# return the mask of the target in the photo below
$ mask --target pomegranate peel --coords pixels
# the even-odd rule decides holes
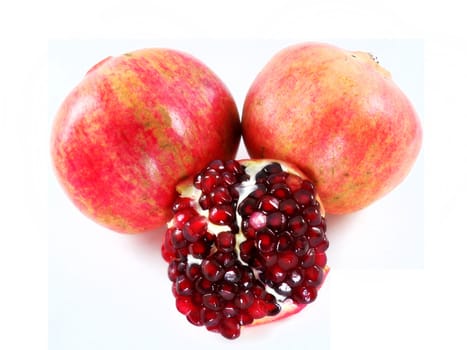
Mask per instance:
[[[326,253],[329,243],[325,235],[326,227],[323,207],[312,183],[298,170],[288,163],[267,159],[265,160],[213,161],[191,179],[185,180],[176,188],[180,194],[173,204],[173,217],[169,222],[162,246],[163,257],[169,263],[168,276],[172,283],[172,289],[178,311],[185,315],[188,321],[197,326],[204,326],[210,331],[221,333],[226,338],[233,339],[239,337],[241,327],[266,323],[293,315],[315,300],[317,293],[328,271]]]

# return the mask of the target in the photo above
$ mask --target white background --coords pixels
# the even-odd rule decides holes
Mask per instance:
[[[129,349],[161,348],[167,334],[173,335],[169,343],[178,342],[173,348],[200,347],[205,342],[229,347],[258,348],[294,345],[298,348],[335,349],[410,349],[434,346],[449,349],[465,349],[467,345],[464,336],[467,310],[465,282],[465,204],[467,169],[465,126],[465,63],[467,59],[464,18],[461,2],[449,1],[434,5],[423,2],[392,1],[386,5],[368,1],[332,2],[320,5],[290,0],[286,2],[277,1],[235,2],[235,6],[225,6],[213,1],[150,3],[132,0],[131,5],[107,1],[70,3],[63,1],[36,2],[1,5],[0,24],[2,44],[0,117],[1,191],[1,219],[0,270],[3,283],[0,292],[0,347],[7,349],[46,349],[48,330],[50,350],[67,343],[64,348],[105,349],[111,347]],[[104,231],[80,215],[65,198],[51,176],[48,152],[50,118],[56,107],[51,101],[60,99],[67,89],[48,93],[54,69],[47,64],[54,58],[47,51],[47,38],[114,38],[121,42],[142,39],[154,42],[161,38],[189,43],[194,38],[234,39],[239,40],[281,39],[285,42],[342,38],[424,38],[424,156],[417,166],[422,167],[423,189],[423,250],[416,252],[414,259],[404,254],[390,263],[385,257],[395,250],[379,254],[383,245],[355,228],[362,225],[388,205],[398,203],[418,177],[416,168],[400,188],[371,208],[347,220],[330,220],[337,232],[345,227],[345,236],[333,239],[329,254],[335,263],[317,302],[307,311],[287,321],[246,331],[236,342],[228,343],[218,336],[188,325],[168,301],[160,298],[166,282],[159,281],[161,262],[156,253],[160,243],[157,234],[129,238]],[[231,88],[237,101],[243,100],[244,88],[219,67],[192,46],[191,52],[207,62]],[[357,238],[376,248],[357,260],[349,247]],[[74,84],[83,73],[66,70],[65,82]],[[93,62],[73,61],[85,70]],[[65,227],[58,225],[64,217],[72,218]],[[386,56],[375,52],[386,67]],[[83,257],[82,265],[72,259],[77,256]],[[396,69],[408,69],[403,61]],[[419,252],[425,253],[422,265],[419,259]],[[57,238],[59,226],[62,235],[69,238]],[[366,265],[368,255],[375,265]],[[298,332],[307,324],[306,334]],[[94,242],[84,249],[83,243]]]

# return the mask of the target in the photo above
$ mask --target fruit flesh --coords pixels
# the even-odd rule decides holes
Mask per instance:
[[[328,213],[340,214],[352,212],[365,207],[391,190],[406,177],[420,150],[422,135],[420,122],[409,100],[390,78],[390,74],[381,67],[367,53],[346,51],[330,45],[315,43],[306,43],[287,48],[277,54],[261,71],[250,88],[243,108],[242,123],[244,139],[249,155],[254,158],[279,158],[298,165],[314,181]]]
[[[174,204],[174,217],[169,223],[162,248],[163,256],[169,263],[169,278],[172,282],[177,308],[192,323],[199,326],[204,325],[209,330],[219,332],[225,337],[231,339],[238,337],[242,326],[265,323],[294,314],[316,298],[317,291],[327,272],[325,252],[328,244],[325,234],[324,211],[320,211],[320,203],[312,184],[289,171],[284,171],[278,162],[267,161],[213,162],[195,177],[194,185],[184,184],[181,188],[181,195]],[[235,215],[222,224],[214,223],[219,212],[211,215],[213,207],[226,207],[226,200],[234,209]],[[291,218],[298,218],[303,214],[305,230],[294,232]],[[295,203],[296,209],[289,214],[279,211],[280,203],[287,201]],[[200,200],[203,196],[222,192],[221,187],[230,192],[229,197],[209,196],[211,201]],[[308,208],[318,209],[318,219],[312,215],[313,223],[304,214]],[[279,183],[290,191],[285,194],[272,191]],[[232,182],[230,176],[223,176],[229,171],[236,180]],[[265,219],[255,219],[255,225],[251,219],[263,215]],[[276,193],[279,197],[272,197],[271,192]]]
[[[240,140],[240,123],[233,99],[221,81],[203,64],[190,56],[176,51],[163,49],[145,49],[106,59],[94,66],[60,106],[53,127],[51,145],[52,158],[57,175],[66,192],[81,211],[103,225],[120,232],[142,232],[162,226],[170,218],[170,208],[175,198],[175,185],[182,179],[197,171],[200,164],[207,163],[212,156],[227,160],[235,155]]]

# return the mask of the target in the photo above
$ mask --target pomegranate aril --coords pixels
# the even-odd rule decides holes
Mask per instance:
[[[186,240],[190,242],[194,242],[198,240],[203,236],[207,229],[207,222],[205,217],[199,215],[190,219],[183,227],[183,234]]]
[[[240,281],[241,277],[241,272],[238,266],[233,266],[225,270],[224,276],[224,280],[232,283],[236,283],[236,282]]]
[[[299,269],[295,269],[288,274],[286,283],[291,287],[293,288],[298,286],[302,284],[303,280],[303,276],[301,270]]]
[[[265,227],[267,223],[267,216],[261,212],[260,212],[255,211],[249,218],[248,222],[248,226],[255,230],[259,230]]]
[[[193,307],[193,303],[192,302],[191,297],[187,296],[177,296],[176,299],[176,307],[178,311],[184,315],[186,315],[190,312]]]
[[[199,264],[193,263],[191,264],[190,264],[186,270],[186,275],[189,279],[193,281],[197,279],[197,278],[201,276],[201,268]]]
[[[217,171],[225,170],[224,169],[224,162],[221,160],[213,160],[208,164],[207,168],[213,169]]]
[[[275,197],[279,199],[285,199],[289,197],[290,197],[291,193],[290,189],[284,184],[282,183],[275,183],[271,188],[271,189],[270,193]]]
[[[264,195],[260,200],[257,206],[258,209],[261,210],[266,213],[271,212],[278,210],[279,206],[279,200],[276,198],[270,195]]]
[[[241,326],[245,326],[250,324],[253,323],[254,319],[254,318],[249,311],[248,309],[246,312],[243,312],[238,315],[239,323]]]
[[[206,193],[211,193],[214,188],[219,184],[220,175],[219,174],[216,170],[212,169],[208,169],[203,175],[201,179],[200,189],[201,189],[203,193],[208,194]]]
[[[248,197],[253,198],[257,200],[262,198],[262,197],[268,193],[268,189],[267,189],[266,185],[258,183],[257,185],[256,183],[256,189],[249,194]]]
[[[226,232],[221,232],[217,235],[216,240],[216,246],[219,251],[224,252],[230,252],[234,250],[235,244],[235,235],[228,231],[224,231]]]
[[[316,252],[315,259],[315,261],[316,265],[322,268],[323,268],[326,266],[327,258],[325,253],[323,252]]]
[[[238,206],[238,213],[242,216],[249,216],[251,215],[256,211],[257,201],[255,198],[251,197],[246,197]]]
[[[194,286],[196,291],[199,293],[204,295],[204,294],[212,292],[213,288],[213,286],[212,282],[207,279],[202,277],[198,277],[195,281]]]
[[[196,307],[193,307],[186,316],[187,320],[191,323],[196,326],[202,326],[203,324],[203,322],[201,320],[200,312],[200,308]]]
[[[282,282],[280,285],[275,288],[276,292],[282,295],[283,296],[288,297],[292,295],[292,289],[286,282]]]
[[[254,296],[252,292],[249,290],[239,292],[234,300],[234,304],[241,310],[244,310],[248,308],[252,305],[254,300]]]
[[[233,252],[223,252],[217,251],[213,256],[216,262],[217,262],[226,269],[231,267],[235,265],[235,263],[237,260],[237,255]]]
[[[323,277],[323,273],[322,269],[316,266],[312,266],[304,271],[304,279],[306,284],[308,285],[315,286],[319,286],[321,282]]]
[[[230,300],[226,302],[222,311],[223,316],[228,317],[234,317],[238,315],[239,315],[239,309],[234,305],[233,301]]]
[[[219,295],[215,293],[209,293],[211,294],[207,294],[203,295],[202,299],[203,301],[203,305],[207,308],[214,311],[219,311],[223,308],[224,302],[220,295]]]
[[[297,267],[299,261],[297,256],[291,251],[286,251],[279,254],[278,260],[277,264],[284,270],[287,271]]]
[[[233,199],[229,191],[226,187],[217,187],[209,194],[211,201],[212,205],[219,205],[231,203]]]
[[[249,267],[243,266],[242,267],[242,271],[241,278],[239,282],[239,285],[245,289],[248,289],[252,287],[255,279],[254,275],[252,271]]]
[[[237,179],[235,175],[233,173],[229,172],[224,172],[222,173],[221,174],[221,180],[223,184],[227,186],[231,186],[237,183]]]
[[[234,174],[240,174],[244,173],[244,169],[240,163],[234,160],[229,160],[225,162],[225,169],[230,172]]]
[[[291,217],[295,215],[299,212],[300,208],[299,206],[294,199],[289,198],[289,199],[282,200],[279,205],[279,210],[283,213],[289,217]]]
[[[293,192],[301,188],[303,181],[298,175],[292,174],[289,173],[286,180],[286,184],[290,189]]]
[[[186,276],[182,275],[176,278],[175,283],[176,291],[178,295],[187,296],[192,294],[193,288],[192,282],[186,277]]]
[[[262,172],[264,172],[268,174],[273,174],[282,172],[282,168],[280,164],[276,162],[272,162],[264,167],[262,170]]]
[[[197,213],[193,208],[189,207],[191,208],[183,208],[178,211],[174,214],[174,226],[179,229],[183,228],[186,223],[192,218],[199,215]]]
[[[287,250],[291,247],[290,246],[292,240],[290,234],[286,231],[279,235],[279,236],[277,240],[277,245],[276,249],[278,252],[282,252]]]
[[[274,251],[275,250],[276,242],[275,236],[273,232],[269,230],[264,230],[266,231],[260,232],[258,233],[256,237],[256,244],[260,252],[265,253],[270,253]]]
[[[210,247],[205,244],[204,242],[198,241],[197,242],[191,243],[188,248],[189,253],[195,258],[200,259],[204,258],[208,256],[210,252]]]
[[[221,319],[221,313],[216,311],[211,310],[205,307],[201,308],[200,317],[202,323],[207,327],[214,327],[218,325]]]
[[[234,218],[234,213],[232,207],[227,205],[220,205],[222,206],[212,207],[209,211],[209,220],[213,223],[219,225],[226,225],[231,224]]]
[[[302,304],[306,304],[310,303],[315,300],[317,295],[317,291],[315,287],[302,285],[294,289],[292,297],[295,302]]]
[[[202,194],[199,199],[198,202],[200,206],[203,210],[207,210],[212,206],[211,201],[211,200],[210,196],[206,195],[207,194]]]
[[[238,338],[240,334],[240,326],[239,322],[236,317],[227,317],[222,319],[219,326],[219,330],[220,332],[225,338],[232,339]]]
[[[221,297],[225,300],[229,301],[234,299],[238,291],[238,287],[234,283],[224,282],[219,288],[218,292]]]
[[[302,206],[307,206],[311,204],[314,199],[312,192],[305,189],[299,189],[293,193],[293,197],[298,204]]]
[[[168,276],[171,281],[174,282],[176,279],[180,274],[180,273],[178,270],[178,261],[174,260],[170,262],[168,268]]]
[[[201,270],[205,278],[210,281],[213,282],[220,280],[223,277],[224,273],[222,266],[215,261],[213,260],[204,260],[201,264]]]
[[[308,227],[308,225],[303,218],[304,217],[298,216],[294,216],[296,217],[291,218],[288,223],[292,236],[297,237],[304,235],[307,231]]]
[[[192,201],[190,198],[184,197],[178,197],[174,202],[173,207],[172,205],[172,210],[174,213],[177,212],[182,209],[186,209],[191,207],[192,205]]]
[[[285,229],[286,225],[286,219],[285,215],[280,212],[274,212],[272,213],[267,215],[266,222],[267,227],[271,228],[273,230],[277,231],[281,231]]]
[[[301,237],[296,238],[293,244],[293,251],[296,256],[299,257],[305,256],[308,251],[310,247],[308,240],[305,236],[301,236]]]
[[[321,214],[319,208],[313,207],[309,207],[304,209],[302,214],[303,216],[310,226],[316,226],[320,224],[321,222]]]
[[[185,247],[189,244],[188,243],[183,234],[183,232],[181,229],[173,227],[174,228],[169,229],[171,233],[171,237],[170,237],[172,245],[175,249],[177,249]]]
[[[267,273],[266,278],[272,282],[277,284],[282,282],[285,280],[287,273],[285,272],[283,268],[278,265],[275,265],[268,269]]]

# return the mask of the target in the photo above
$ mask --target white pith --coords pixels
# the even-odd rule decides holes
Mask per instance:
[[[257,188],[256,183],[256,174],[266,166],[274,162],[270,160],[245,160],[240,162],[245,167],[245,171],[249,178],[248,180],[243,182],[235,187],[239,194],[237,205],[241,203],[247,196]],[[178,189],[181,197],[190,198],[194,209],[202,216],[209,218],[209,210],[203,210],[199,204],[198,200],[203,192],[191,184]],[[241,227],[239,227],[240,233],[236,235],[236,245],[234,249],[241,264],[250,267],[254,274],[255,278],[259,280],[260,271],[250,266],[240,258],[240,244],[247,240],[243,233]],[[292,305],[293,301],[278,293],[272,288],[265,284],[265,290],[274,296],[278,302],[284,306]],[[208,220],[207,229],[211,234],[216,235],[224,231],[230,231],[229,225],[220,225],[214,224]],[[196,258],[188,253],[187,260],[188,264],[201,264],[202,259]],[[302,175],[288,167],[284,163],[280,162],[282,170],[302,177]],[[242,218],[236,209],[236,219],[240,226]],[[167,225],[170,228],[174,226],[173,218]],[[212,247],[211,253],[215,252],[216,247]]]

